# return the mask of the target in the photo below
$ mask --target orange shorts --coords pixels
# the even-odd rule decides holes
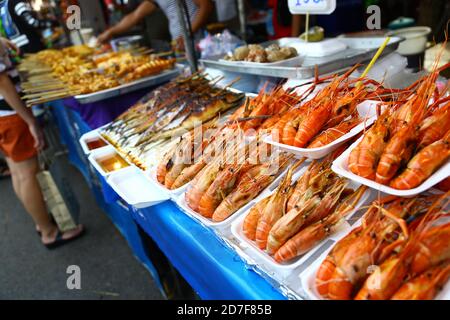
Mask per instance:
[[[19,162],[27,160],[36,156],[37,155],[37,151],[34,146],[35,141],[31,134],[25,121],[18,115],[12,115],[0,117],[0,151],[8,158],[15,162]]]

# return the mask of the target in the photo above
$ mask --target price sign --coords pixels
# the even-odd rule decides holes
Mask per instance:
[[[289,9],[292,14],[329,14],[333,12],[336,8],[336,0],[288,0]]]

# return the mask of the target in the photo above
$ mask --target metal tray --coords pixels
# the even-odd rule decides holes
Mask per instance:
[[[206,67],[215,68],[225,71],[275,77],[294,79],[308,79],[314,76],[315,68],[317,64],[319,74],[323,74],[347,68],[355,64],[364,62],[370,60],[386,38],[378,37],[360,38],[354,37],[350,38],[342,37],[338,39],[347,45],[347,49],[329,56],[321,57],[311,57],[305,56],[302,62],[301,66],[294,67],[286,65],[271,66],[263,63],[257,64],[245,64],[222,60],[222,56],[210,60],[202,59],[199,61]],[[394,51],[398,48],[400,42],[404,40],[402,37],[391,37],[390,41],[381,55],[385,55]],[[260,44],[264,47],[276,42],[267,42]]]
[[[166,70],[159,74],[143,78],[112,88],[92,93],[73,96],[79,103],[84,104],[100,101],[109,98],[115,97],[120,95],[138,90],[144,88],[157,85],[170,80],[175,77],[179,75],[182,69],[178,65],[174,69]]]

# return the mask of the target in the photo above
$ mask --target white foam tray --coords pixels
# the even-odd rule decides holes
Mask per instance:
[[[275,146],[284,151],[295,154],[298,157],[306,157],[310,159],[320,159],[331,153],[344,143],[357,135],[372,124],[373,124],[376,119],[376,105],[380,103],[380,102],[372,100],[367,100],[358,105],[357,108],[358,113],[363,122],[356,126],[346,134],[325,146],[317,148],[301,148],[288,145],[278,142],[272,140],[272,136],[268,135],[264,138],[264,142]]]
[[[197,220],[203,224],[210,227],[214,227],[218,229],[222,229],[229,226],[231,223],[243,213],[247,211],[253,204],[263,198],[269,193],[273,191],[278,185],[280,181],[287,171],[286,168],[273,182],[254,199],[242,207],[229,217],[223,221],[219,222],[215,222],[210,219],[203,216],[190,208],[187,204],[185,200],[186,191],[177,196],[175,201],[179,208],[188,215],[193,218]]]
[[[108,176],[107,181],[108,183],[121,198],[130,205],[138,209],[146,208],[160,203],[170,199],[170,195],[158,188],[150,181],[145,177],[142,171],[135,167],[128,167],[112,173]]]
[[[351,230],[351,226],[348,222],[357,211],[371,199],[371,191],[369,188],[362,196],[358,203],[356,204],[355,209],[350,212],[344,222],[339,225],[334,233],[319,243],[307,253],[288,262],[280,264],[273,259],[269,254],[258,247],[254,241],[252,241],[245,236],[242,229],[243,223],[245,218],[250,211],[250,208],[242,215],[232,223],[231,231],[235,238],[239,241],[239,245],[246,256],[247,254],[251,259],[255,258],[263,262],[266,267],[272,272],[279,275],[283,278],[290,276],[293,271],[307,261],[311,255],[315,253],[317,249],[321,248],[329,239],[335,240],[340,239],[341,236]],[[350,183],[349,187],[355,189],[361,185],[351,182]],[[272,192],[266,196],[270,196],[273,192]],[[300,175],[304,173],[303,169]]]
[[[189,186],[190,182],[179,188],[175,189],[172,190],[167,188],[158,181],[156,176],[156,172],[157,168],[153,167],[145,171],[145,174],[154,186],[160,190],[161,190],[169,195],[170,195],[170,197],[176,201],[177,197],[177,196],[186,191],[187,187]]]
[[[347,45],[342,41],[338,39],[327,39],[322,41],[316,42],[307,42],[298,38],[285,38],[284,41],[280,41],[280,45],[293,47],[304,56],[313,57],[324,57],[332,55],[343,51],[347,49]]]
[[[363,137],[361,137],[339,156],[332,164],[332,170],[336,173],[358,183],[363,184],[371,188],[382,192],[388,194],[403,197],[413,197],[431,188],[443,180],[450,176],[450,161],[443,165],[433,174],[419,186],[415,188],[407,190],[398,190],[365,178],[359,176],[351,172],[348,167],[348,160],[350,153],[359,143]]]
[[[299,275],[300,280],[303,291],[307,294],[308,298],[312,300],[326,300],[317,291],[315,285],[315,281],[317,272],[321,264],[335,245],[335,243],[328,248],[322,253],[318,259],[317,259],[301,273]],[[446,284],[440,293],[435,297],[435,300],[450,300],[450,280]],[[353,225],[352,229],[360,225],[361,219]],[[345,234],[340,234],[340,238],[342,238],[348,234],[348,232],[344,233]]]
[[[107,177],[112,173],[116,171],[108,172],[105,172],[98,162],[99,160],[104,159],[111,156],[116,154],[120,155],[115,149],[115,148],[109,145],[92,151],[89,156],[88,159],[89,161],[100,174],[104,177]],[[125,158],[122,158],[126,161],[132,166]],[[122,168],[115,171],[121,170],[125,168]]]

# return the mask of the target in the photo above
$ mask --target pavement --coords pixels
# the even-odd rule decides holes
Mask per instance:
[[[80,221],[88,228],[85,236],[71,243],[51,251],[47,249],[41,244],[31,219],[24,210],[14,194],[10,179],[0,179],[0,299],[87,299],[91,300],[108,299],[164,299],[149,273],[133,255],[125,240],[106,215],[98,208],[92,195],[82,176],[75,168],[71,167],[70,175],[74,189],[81,206]],[[70,274],[66,273],[69,265],[76,265],[80,267],[81,275],[80,279],[81,289],[67,289],[67,281]]]

